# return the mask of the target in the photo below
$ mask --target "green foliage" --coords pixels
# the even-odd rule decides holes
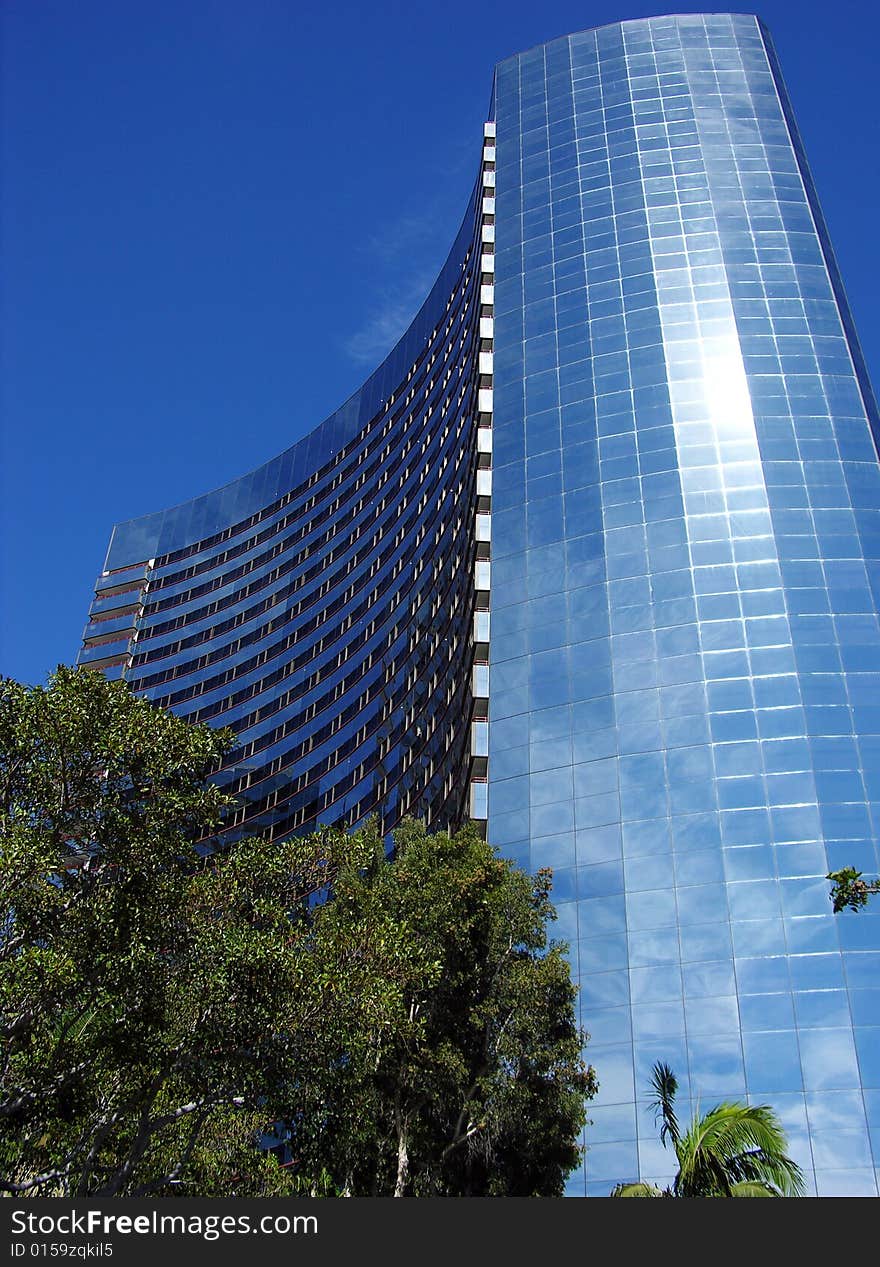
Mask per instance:
[[[276,1155],[262,1147],[267,1125],[264,1110],[218,1106],[207,1117],[188,1153],[186,1162],[170,1180],[154,1184],[153,1194],[162,1197],[276,1197],[328,1194],[311,1192],[287,1169],[281,1165]],[[162,1162],[171,1163],[186,1147],[186,1124],[175,1135],[171,1133],[157,1143],[153,1157],[154,1169],[162,1169]]]
[[[663,1190],[644,1183],[618,1185],[610,1195],[617,1197],[707,1197],[796,1196],[803,1194],[803,1177],[800,1168],[786,1154],[787,1140],[775,1114],[769,1106],[730,1102],[720,1103],[701,1116],[695,1115],[686,1131],[682,1131],[675,1113],[674,1104],[678,1083],[670,1068],[659,1061],[654,1067],[651,1082],[654,1109],[661,1126],[661,1142],[672,1144],[679,1167],[671,1188]]]
[[[415,823],[398,832],[393,866],[371,826],[349,836],[331,829],[279,843],[248,838],[213,858],[197,847],[234,807],[210,778],[232,737],[185,723],[92,672],[59,669],[44,690],[0,681],[0,1191],[21,1195],[125,1195],[556,1194],[579,1157],[578,1141],[596,1079],[580,1058],[584,1037],[575,1024],[575,993],[561,949],[547,943],[550,876],[529,879],[498,858],[473,830],[431,838]],[[256,1146],[272,1132],[285,1143],[272,1154]]]
[[[637,1182],[626,1184],[617,1184],[609,1196],[624,1198],[653,1198],[670,1197],[674,1194],[670,1189],[662,1190],[653,1185],[642,1182]]]
[[[309,1089],[316,1100],[300,1103],[302,1114],[291,1122],[291,1147],[309,1174],[324,1169],[344,1191],[362,1195],[558,1195],[580,1156],[578,1138],[585,1121],[584,1102],[597,1089],[594,1074],[580,1059],[585,1037],[575,1023],[575,992],[561,947],[548,945],[546,926],[552,915],[549,873],[530,879],[497,856],[472,827],[453,835],[428,836],[420,824],[409,822],[396,833],[393,865],[374,838],[370,866],[344,865],[334,881],[334,898],[315,920],[316,950],[331,983],[350,980],[354,964],[362,979],[356,1040]],[[362,991],[367,979],[374,984],[372,998]]]
[[[858,912],[866,906],[870,895],[880,892],[880,879],[866,881],[862,878],[863,873],[850,866],[828,874],[826,878],[833,882],[830,895],[834,913],[839,913],[848,908]]]
[[[194,846],[218,827],[229,799],[207,780],[232,738],[167,715],[92,672],[61,669],[45,689],[0,682],[0,1024],[3,1040],[0,1097],[0,1190],[38,1195],[139,1194],[176,1182],[199,1143],[205,1126],[223,1112],[257,1110],[289,1074],[285,1043],[277,1024],[277,991],[296,991],[302,974],[287,945],[307,935],[307,921],[276,905],[282,891],[294,897],[320,877],[315,849],[274,850],[252,841],[226,867],[210,867]]]

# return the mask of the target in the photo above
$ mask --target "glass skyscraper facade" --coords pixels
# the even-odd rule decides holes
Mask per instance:
[[[222,778],[241,795],[242,812],[228,830],[285,833],[377,813],[387,830],[406,812],[439,826],[483,818],[492,844],[527,867],[552,866],[559,935],[569,941],[601,1092],[590,1111],[585,1168],[569,1181],[571,1194],[605,1195],[618,1180],[667,1181],[673,1170],[646,1102],[651,1065],[663,1059],[680,1077],[682,1110],[743,1096],[776,1107],[813,1193],[876,1195],[880,1142],[880,911],[833,917],[825,873],[847,864],[875,874],[880,807],[880,422],[774,53],[765,29],[750,15],[688,15],[626,22],[561,38],[499,64],[476,189],[447,264],[411,329],[353,400],[283,455],[226,489],[115,529],[81,657],[184,715],[236,728],[240,744]]]

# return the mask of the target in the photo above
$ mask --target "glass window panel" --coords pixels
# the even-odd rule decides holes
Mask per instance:
[[[682,987],[679,972],[663,967],[654,967],[632,968],[630,974],[630,986],[633,1003],[657,1002],[681,999]]]
[[[716,923],[687,926],[680,929],[681,954],[683,961],[699,962],[705,960],[717,960],[729,957],[732,953],[731,928],[727,923],[715,922]]]
[[[601,1143],[618,1140],[634,1139],[636,1135],[635,1112],[633,1105],[609,1105],[591,1110],[590,1138],[597,1143]]]
[[[826,990],[820,991],[797,992],[793,995],[798,1026],[808,1028],[842,1026],[850,1024],[850,1013],[848,997],[845,991]]]
[[[810,1090],[848,1088],[859,1087],[859,1076],[852,1030],[840,1028],[800,1030],[799,1037],[805,1089]]]
[[[685,1001],[685,1011],[687,1030],[689,1035],[737,1033],[739,1029],[739,1015],[736,996],[724,996],[691,998]]]
[[[731,930],[736,957],[760,954],[772,956],[786,953],[787,948],[782,918],[741,921],[731,923]]]
[[[745,1091],[742,1045],[739,1035],[689,1036],[688,1045],[692,1089],[699,1097],[742,1095]]]
[[[582,982],[581,991],[582,1006],[588,1016],[592,1009],[621,1006],[630,1002],[628,974],[624,971],[597,973]]]
[[[682,968],[683,985],[686,998],[697,998],[711,996],[733,994],[735,990],[735,977],[733,963],[727,959],[723,961],[696,963],[685,963]]]
[[[674,894],[666,890],[652,890],[627,894],[626,902],[627,927],[634,930],[660,928],[676,924],[676,908]]]
[[[680,960],[679,938],[676,927],[641,931],[631,930],[628,934],[629,955],[631,968],[676,963]],[[706,953],[705,958],[717,957]]]
[[[880,988],[852,990],[849,997],[852,1013],[853,1023],[857,1026],[880,1026]]]
[[[742,1036],[746,1075],[749,1087],[755,1087],[770,1092],[792,1090],[801,1086],[802,1078],[797,1035],[794,1029],[762,1032],[744,1032]]]
[[[795,990],[815,990],[843,988],[844,984],[841,957],[835,954],[805,954],[791,958],[789,965],[792,984]]]
[[[862,1082],[866,1086],[877,1086],[880,1082],[880,1027],[859,1026],[853,1031],[858,1053],[858,1060],[861,1071]]]

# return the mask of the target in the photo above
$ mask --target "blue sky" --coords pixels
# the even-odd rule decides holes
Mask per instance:
[[[495,61],[558,35],[610,21],[707,6],[555,0],[448,0],[444,3],[271,0],[3,0],[0,16],[2,90],[0,134],[0,266],[0,673],[39,683],[58,662],[72,662],[113,523],[184,500],[239,475],[292,443],[343,401],[387,351],[417,309],[453,238],[473,182]],[[773,32],[867,358],[880,387],[879,238],[880,134],[876,61],[880,16],[871,0],[768,0],[758,9]]]

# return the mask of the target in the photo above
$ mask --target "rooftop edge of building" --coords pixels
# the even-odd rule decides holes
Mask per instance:
[[[613,22],[602,23],[556,36],[549,40],[539,42],[499,60],[495,65],[495,71],[508,64],[516,61],[537,51],[579,37],[606,31],[616,30],[667,22],[675,22],[684,25],[696,25],[708,18],[725,18],[747,20],[757,25],[765,36],[769,36],[769,28],[760,16],[749,11],[725,10],[705,10],[681,13],[676,12],[623,19]]]

